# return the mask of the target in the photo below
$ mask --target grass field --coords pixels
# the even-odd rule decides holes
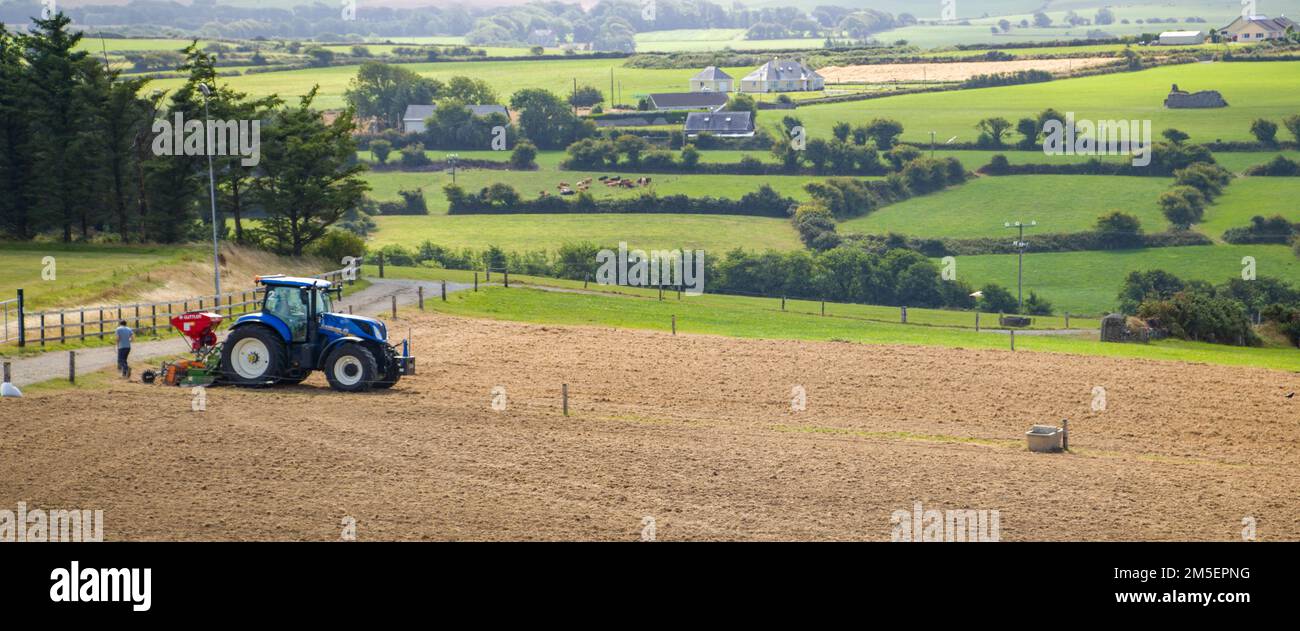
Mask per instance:
[[[693,196],[710,196],[737,199],[767,184],[779,193],[797,199],[806,199],[807,195],[803,188],[806,183],[825,178],[787,175],[776,176],[668,174],[651,174],[651,187],[629,189],[607,187],[595,181],[589,192],[598,199],[636,197],[651,190],[660,195],[685,194]],[[566,182],[572,185],[581,179],[618,175],[635,179],[635,171],[622,171],[617,168],[601,171],[559,171],[554,162],[549,166],[542,166],[536,171],[517,171],[486,169],[459,169],[455,182],[471,193],[497,182],[510,184],[526,199],[536,198],[544,190],[555,196],[559,182]],[[448,172],[413,172],[387,171],[383,172],[368,172],[362,177],[372,185],[371,197],[381,200],[397,199],[399,190],[423,188],[431,213],[445,213],[448,207],[442,187],[453,180]]]
[[[188,246],[153,246],[145,247],[48,244],[44,243],[0,243],[0,301],[15,297],[17,288],[23,288],[28,309],[39,309],[74,304],[85,299],[99,296],[107,292],[147,289],[151,285],[145,274],[151,269],[201,256],[203,251],[199,248]],[[54,257],[55,278],[47,281],[42,279],[43,259],[48,256]]]
[[[1258,276],[1279,278],[1293,285],[1300,284],[1300,261],[1286,245],[1212,245],[1100,252],[1028,253],[1024,258],[1024,288],[1026,296],[1031,289],[1052,302],[1056,312],[1099,314],[1114,309],[1124,279],[1129,272],[1160,269],[1186,279],[1206,280],[1217,284],[1241,275],[1243,256],[1256,258]],[[957,278],[977,287],[991,282],[1016,291],[1017,258],[1014,254],[957,257]]]
[[[877,117],[894,118],[905,124],[904,140],[919,145],[927,145],[933,130],[941,140],[956,136],[959,141],[973,142],[978,134],[974,127],[983,117],[1000,116],[1012,121],[1033,116],[1050,107],[1062,112],[1075,112],[1077,119],[1110,120],[1152,120],[1154,134],[1171,127],[1190,133],[1193,141],[1252,140],[1249,128],[1252,120],[1262,117],[1277,121],[1300,110],[1300,83],[1292,79],[1300,73],[1300,62],[1195,64],[1163,67],[1143,71],[1055,81],[1046,83],[933,94],[907,95],[867,101],[811,106],[796,111],[811,135],[829,138],[831,127],[837,122],[863,123]],[[1189,90],[1215,89],[1221,91],[1231,107],[1211,110],[1167,110],[1162,106],[1172,83]],[[780,124],[780,117],[760,117],[760,123],[774,127]]]
[[[1249,226],[1251,218],[1258,215],[1270,218],[1278,214],[1294,222],[1300,222],[1300,177],[1248,177],[1234,180],[1215,204],[1207,207],[1204,223],[1197,226],[1198,230],[1218,240],[1226,229]]]
[[[789,221],[777,218],[682,214],[605,214],[597,215],[446,215],[376,217],[379,230],[372,236],[371,248],[391,244],[413,247],[427,240],[444,247],[470,247],[479,249],[494,245],[508,251],[552,250],[567,242],[589,241],[603,245],[615,246],[620,242],[627,242],[630,248],[675,248],[704,249],[716,254],[739,247],[757,250],[791,250],[803,247]]]
[[[781,312],[772,299],[762,302],[723,296],[704,296],[676,301],[624,296],[552,292],[533,289],[491,287],[475,292],[457,292],[448,301],[431,303],[434,310],[460,315],[549,324],[606,326],[669,331],[674,315],[678,332],[712,334],[746,338],[816,340],[832,340],[873,344],[893,344],[974,348],[1007,348],[1008,339],[1002,334],[911,324],[890,324],[843,317],[826,317],[806,312]],[[1300,354],[1293,349],[1271,348],[1242,348],[1178,341],[1163,341],[1147,345],[1103,344],[1085,336],[1021,336],[1016,337],[1016,350],[1201,362],[1229,365],[1249,365],[1294,371],[1300,370]]]
[[[1098,217],[1112,210],[1120,210],[1138,217],[1146,231],[1157,232],[1168,227],[1155,200],[1172,184],[1170,179],[1141,177],[1029,175],[977,178],[961,186],[887,206],[868,215],[843,222],[838,231],[877,234],[893,232],[912,236],[937,238],[1014,237],[1013,233],[1003,227],[1004,222],[1037,220],[1040,226],[1032,232],[1080,232],[1092,229]]]

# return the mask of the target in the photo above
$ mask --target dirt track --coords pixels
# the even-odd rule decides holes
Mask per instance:
[[[299,387],[270,390],[209,389],[207,412],[191,412],[189,391],[131,384],[0,401],[0,506],[104,509],[106,539],[338,540],[343,517],[356,518],[358,539],[638,539],[645,515],[655,518],[658,539],[890,539],[890,514],[921,500],[926,508],[999,510],[1002,540],[1043,539],[1130,540],[1240,540],[1242,517],[1255,517],[1260,540],[1300,539],[1300,399],[1285,398],[1300,382],[1294,374],[1263,370],[1027,353],[733,339],[591,328],[549,327],[429,315],[414,320],[421,373],[391,391],[349,396],[328,391],[319,375]],[[1071,418],[1073,454],[1029,454],[1022,435],[1031,423],[1057,421]],[[791,387],[807,389],[807,411],[790,411]],[[1107,411],[1090,412],[1094,385],[1107,389]],[[572,416],[560,415],[560,383],[570,384]],[[493,386],[506,387],[507,410],[491,410]]]

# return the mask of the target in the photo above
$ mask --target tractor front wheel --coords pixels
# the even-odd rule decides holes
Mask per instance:
[[[359,344],[351,343],[344,343],[332,352],[327,359],[323,368],[330,386],[336,390],[346,392],[360,392],[368,390],[374,385],[379,373],[376,360],[372,352]]]
[[[277,333],[260,326],[248,326],[234,330],[228,337],[223,347],[221,362],[222,376],[236,385],[246,387],[254,387],[274,384],[284,371],[285,365],[284,343]]]

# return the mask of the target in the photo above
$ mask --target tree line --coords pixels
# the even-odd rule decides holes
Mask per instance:
[[[218,83],[213,57],[190,45],[179,70],[187,75],[186,83],[169,94],[149,89],[149,78],[126,78],[77,46],[83,35],[70,29],[70,20],[62,13],[35,21],[28,33],[13,33],[0,23],[0,236],[23,241],[48,236],[63,240],[175,243],[204,238],[211,233],[208,172],[208,145],[220,134],[203,128],[204,120],[250,123],[256,120],[261,128],[255,136],[258,159],[230,151],[212,157],[217,195],[218,231],[229,235],[228,218],[233,220],[235,240],[299,256],[346,213],[360,205],[367,186],[357,175],[365,168],[356,162],[352,117],[349,111],[328,122],[312,106],[315,90],[288,105],[275,96],[255,100]],[[171,146],[169,135],[183,136],[174,126],[182,122],[184,141]],[[260,217],[257,227],[247,223],[250,216]],[[201,85],[209,86],[211,97],[204,98]]]

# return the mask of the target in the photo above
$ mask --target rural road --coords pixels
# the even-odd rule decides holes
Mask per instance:
[[[337,310],[345,313],[350,305],[354,314],[372,316],[390,313],[392,296],[396,296],[399,306],[415,304],[418,298],[417,287],[424,286],[426,300],[437,299],[441,290],[441,282],[383,279],[370,278],[371,285],[347,297],[336,305]],[[11,361],[13,383],[20,388],[29,385],[53,379],[66,378],[68,367],[67,352],[50,352],[40,355]],[[188,351],[188,343],[177,334],[167,339],[137,342],[133,346],[130,359],[134,369],[133,379],[144,369],[139,364],[147,360],[184,354]],[[77,350],[76,364],[78,373],[87,373],[114,367],[116,363],[116,350],[113,346]],[[472,288],[473,284],[447,283],[448,293]]]
[[[429,281],[367,278],[371,285],[347,297],[336,304],[337,311],[346,312],[350,306],[355,315],[382,316],[391,312],[392,297],[396,297],[399,306],[409,306],[418,301],[418,288],[423,286],[426,300],[438,300],[441,289],[441,282]],[[12,360],[12,375],[14,384],[21,387],[53,379],[66,378],[68,365],[67,353],[51,352],[27,358]],[[135,367],[135,379],[142,370],[140,362],[187,353],[188,344],[177,335],[168,339],[138,342],[133,345],[131,361]],[[77,350],[76,364],[79,373],[86,373],[114,367],[116,363],[116,349],[111,346]],[[1090,329],[1068,330],[1020,330],[1019,335],[1076,335],[1096,332]],[[473,284],[447,282],[448,293],[473,289]],[[1008,334],[1005,329],[982,329],[986,333]],[[538,287],[563,292],[567,291],[584,292],[580,290]]]

